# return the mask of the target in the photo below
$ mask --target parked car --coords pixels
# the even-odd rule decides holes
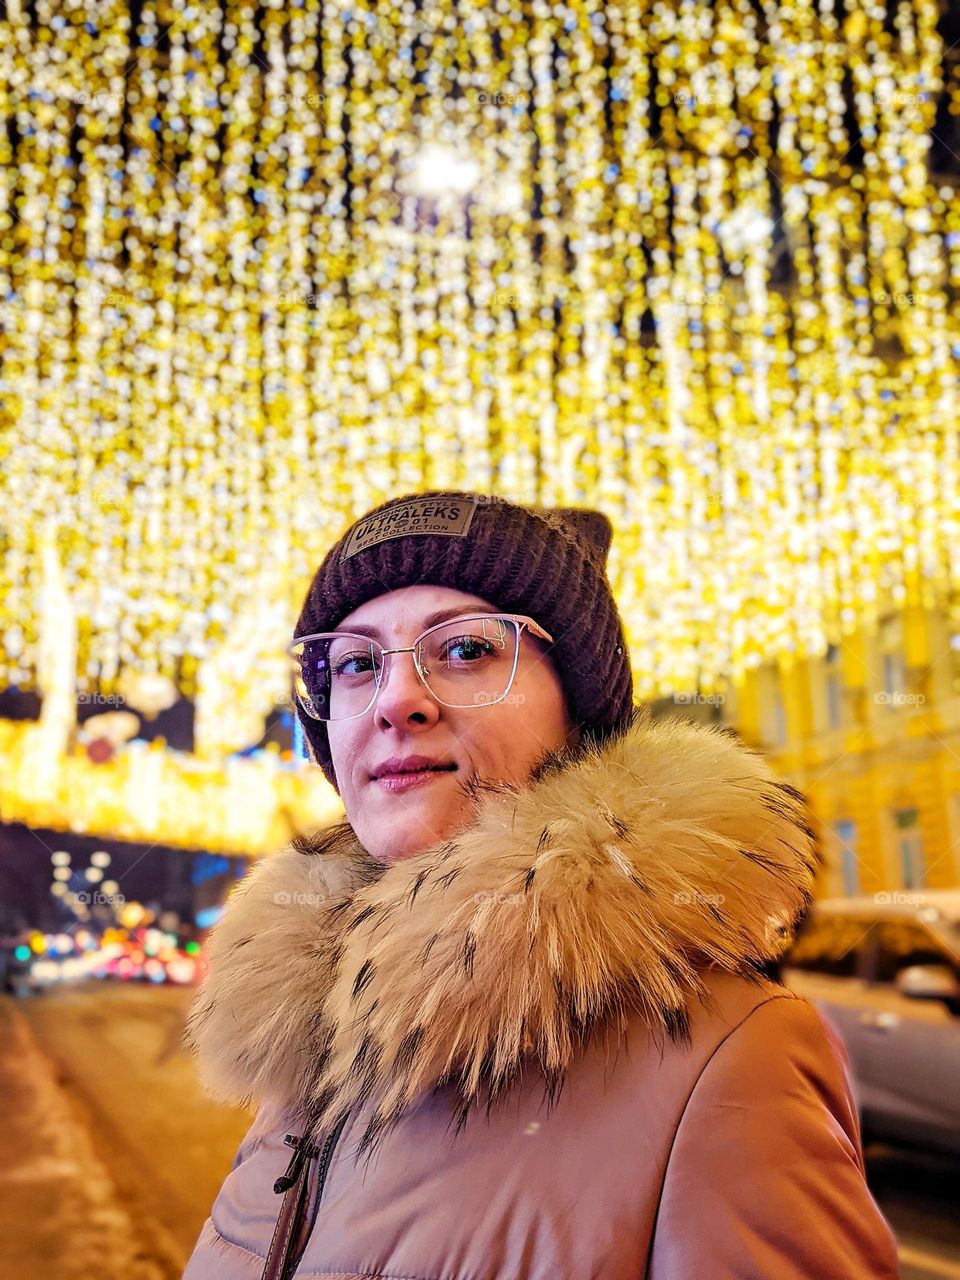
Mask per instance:
[[[921,890],[815,901],[782,965],[783,981],[823,1010],[842,1036],[852,1064],[864,1138],[920,1146],[960,1155],[960,891]]]

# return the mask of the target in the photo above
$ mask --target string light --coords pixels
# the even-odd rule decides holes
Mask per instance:
[[[92,764],[83,753],[63,755],[56,761],[52,785],[38,779],[37,761],[44,748],[39,728],[31,722],[0,721],[0,752],[5,763],[0,775],[0,821],[53,830],[95,832],[105,838],[235,854],[257,855],[277,850],[298,831],[323,826],[342,817],[342,804],[318,768],[294,770],[279,766],[279,747],[271,743],[258,756],[204,761],[187,754],[166,750],[162,740],[127,744],[106,763]],[[72,875],[68,854],[57,852],[52,856],[54,882],[68,881]],[[92,854],[89,879],[104,876],[110,855],[100,852]],[[116,882],[104,879],[102,892],[116,893]]]
[[[638,697],[717,683],[778,654],[823,651],[828,640],[912,599],[957,605],[960,210],[953,181],[931,175],[926,161],[942,82],[937,0],[901,0],[889,25],[885,5],[734,0],[700,3],[503,0],[496,4],[367,0],[145,3],[132,11],[119,0],[8,7],[0,29],[0,76],[15,129],[0,134],[0,263],[4,412],[0,579],[0,680],[33,688],[42,638],[35,584],[51,536],[76,615],[78,686],[110,693],[126,670],[169,677],[197,701],[203,753],[240,746],[287,690],[282,648],[312,570],[349,520],[405,489],[464,485],[529,502],[600,505],[616,525],[609,573],[626,621]],[[783,253],[793,261],[793,284],[776,284]],[[949,112],[960,114],[960,87],[950,71]]]

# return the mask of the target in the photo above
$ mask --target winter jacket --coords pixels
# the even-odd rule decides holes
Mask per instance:
[[[258,863],[236,889],[207,943],[208,972],[191,1007],[188,1033],[206,1089],[222,1100],[253,1104],[258,1110],[189,1259],[184,1280],[258,1280],[262,1275],[354,1280],[893,1280],[898,1274],[895,1239],[867,1188],[848,1060],[837,1036],[812,1005],[760,972],[780,955],[809,900],[820,856],[802,797],[729,730],[638,713],[629,731],[581,755],[549,757],[524,786],[478,787],[476,818],[461,835],[386,868],[367,855],[347,822],[326,830]]]

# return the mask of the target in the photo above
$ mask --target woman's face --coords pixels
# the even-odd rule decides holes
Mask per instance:
[[[460,789],[470,775],[490,781],[522,783],[544,755],[579,740],[578,730],[568,718],[562,687],[545,642],[523,629],[515,677],[506,699],[486,706],[455,708],[438,703],[420,680],[410,653],[388,655],[377,699],[365,716],[327,723],[332,760],[347,818],[367,852],[379,861],[390,862],[415,855],[458,833],[473,821],[475,805]],[[491,610],[491,601],[450,588],[418,584],[386,593],[363,604],[341,620],[336,629],[348,632],[354,623],[376,629],[375,638],[387,649],[410,645],[428,625],[427,616],[439,610],[455,608],[459,612]],[[385,759],[415,754],[457,765],[453,772],[436,772],[423,784],[394,791],[374,776]]]

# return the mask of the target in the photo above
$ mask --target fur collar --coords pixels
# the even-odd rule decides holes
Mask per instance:
[[[461,1099],[460,1124],[483,1090],[490,1106],[533,1057],[553,1098],[576,1049],[597,1026],[639,1011],[654,1035],[686,1043],[689,1001],[706,993],[698,971],[714,966],[760,981],[759,968],[782,953],[809,901],[821,857],[801,793],[776,778],[762,756],[725,729],[674,718],[656,720],[641,706],[624,734],[583,751],[547,756],[523,788],[470,782],[467,790],[478,803],[474,824],[454,839],[386,868],[365,853],[348,822],[328,828],[258,862],[236,887],[205,948],[208,971],[192,1002],[186,1035],[207,1091],[224,1101],[302,1108],[314,1116],[316,1134],[363,1101],[373,1108],[360,1148],[372,1147],[422,1091],[453,1082]]]

